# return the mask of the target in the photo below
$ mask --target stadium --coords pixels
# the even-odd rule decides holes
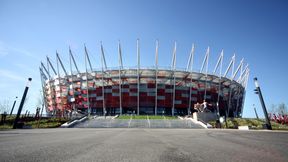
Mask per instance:
[[[208,111],[222,116],[235,117],[242,117],[243,105],[245,97],[245,90],[247,85],[249,74],[248,64],[244,66],[243,58],[237,65],[235,59],[235,54],[231,59],[227,67],[223,71],[223,60],[224,56],[223,49],[220,53],[215,65],[213,72],[208,72],[210,49],[208,46],[205,54],[200,71],[195,71],[193,66],[194,60],[194,45],[192,45],[191,52],[187,56],[188,60],[186,69],[176,69],[176,42],[172,52],[172,62],[170,68],[162,68],[158,66],[158,41],[156,42],[155,55],[155,66],[149,68],[140,66],[140,57],[139,42],[137,39],[137,66],[133,68],[124,68],[122,61],[122,54],[120,42],[118,45],[118,51],[115,55],[119,62],[118,68],[107,68],[104,50],[102,43],[100,47],[101,65],[101,70],[95,70],[94,71],[85,45],[85,71],[81,71],[77,68],[79,63],[74,58],[72,50],[69,47],[69,68],[65,67],[58,53],[56,51],[56,67],[47,55],[46,63],[41,62],[40,71],[43,91],[44,103],[48,114],[64,116],[69,112],[76,111],[84,113],[101,115],[132,114],[141,115],[145,114],[150,115],[169,115],[173,116],[180,115],[189,115],[192,111],[197,103],[201,105],[205,102],[208,103]]]

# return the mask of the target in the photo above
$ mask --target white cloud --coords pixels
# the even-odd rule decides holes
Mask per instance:
[[[16,74],[11,71],[3,69],[0,69],[0,75],[3,79],[3,77],[6,78],[7,78],[18,81],[25,81],[25,78],[21,77],[20,75]]]
[[[0,57],[2,57],[8,55],[8,49],[4,44],[4,43],[0,41]]]
[[[6,44],[2,41],[0,41],[0,57],[4,57],[5,56],[13,53],[14,54],[20,54],[26,56],[30,58],[37,59],[38,59],[40,58],[36,55],[35,55],[32,53],[26,50],[13,47],[10,46]]]
[[[21,70],[25,70],[31,72],[33,72],[34,74],[35,71],[36,70],[30,67],[25,64],[19,63],[15,63],[15,65],[14,63],[15,67],[17,67],[21,69]]]

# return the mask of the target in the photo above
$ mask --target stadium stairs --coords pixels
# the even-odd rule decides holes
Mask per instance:
[[[189,119],[185,119],[183,118],[181,119],[174,119],[170,120],[164,119],[150,119],[152,120],[146,119],[118,119],[114,117],[110,116],[105,116],[107,117],[101,116],[97,116],[92,118],[78,122],[68,127],[75,128],[174,128],[201,129],[205,128],[202,124],[194,120]]]

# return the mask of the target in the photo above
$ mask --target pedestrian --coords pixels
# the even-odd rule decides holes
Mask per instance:
[[[206,112],[210,112],[212,111],[208,109],[208,106],[212,106],[212,104],[207,104],[209,103],[205,101],[207,100],[203,100],[203,104],[202,102],[203,107],[203,111]]]
[[[201,107],[201,106],[198,101],[195,105],[194,103],[194,109],[198,111],[198,112],[202,112]]]

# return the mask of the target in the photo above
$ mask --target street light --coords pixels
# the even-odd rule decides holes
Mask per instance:
[[[32,80],[32,78],[28,78],[28,81],[23,94],[20,105],[19,106],[18,112],[16,117],[14,121],[13,128],[14,129],[16,129],[18,121],[20,117],[20,116],[24,103],[28,90]]]
[[[15,100],[13,104],[12,109],[10,113],[10,117],[12,115],[16,102],[16,101],[18,97],[16,96]]]
[[[253,104],[254,111],[257,119],[259,119],[258,114],[256,110],[255,104]]]
[[[258,82],[257,77],[255,77],[254,80],[255,85],[256,89],[254,90],[256,95],[257,94],[258,94],[262,107],[265,117],[266,122],[265,125],[267,129],[272,130],[272,127],[269,119],[268,116],[267,110],[265,105],[261,90]]]

